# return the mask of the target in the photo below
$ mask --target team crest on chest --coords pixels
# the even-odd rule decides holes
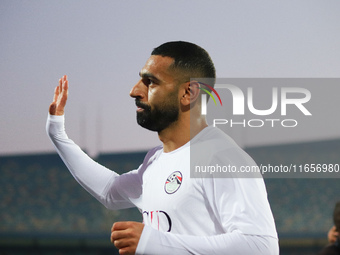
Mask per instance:
[[[180,187],[182,183],[182,176],[181,172],[177,171],[175,171],[168,177],[165,183],[165,189],[166,193],[171,194],[175,193]]]

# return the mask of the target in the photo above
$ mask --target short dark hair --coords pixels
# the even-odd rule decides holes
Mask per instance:
[[[333,213],[333,217],[334,223],[336,227],[337,231],[340,231],[340,201],[336,203],[335,208]]]
[[[208,52],[199,46],[195,44],[189,42],[179,41],[171,41],[163,44],[159,46],[152,51],[151,55],[159,55],[165,57],[170,57],[174,59],[173,67],[185,72],[189,78],[210,78],[212,81],[212,86],[214,85],[216,77],[216,71],[214,65]]]

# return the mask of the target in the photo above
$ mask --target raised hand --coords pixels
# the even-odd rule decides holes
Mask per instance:
[[[129,221],[131,222],[117,222],[113,224],[111,231],[111,241],[119,250],[119,254],[122,255],[131,255],[135,254],[138,243],[144,227],[144,223],[135,222]]]
[[[64,115],[64,110],[66,103],[68,95],[68,83],[67,76],[65,75],[60,79],[59,80],[59,85],[55,88],[53,101],[50,105],[49,109],[49,113],[52,115]]]

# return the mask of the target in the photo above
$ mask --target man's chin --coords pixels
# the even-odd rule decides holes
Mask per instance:
[[[144,112],[137,112],[137,123],[142,127],[151,131],[158,132],[160,132],[168,127],[172,124],[176,122],[178,118],[179,117],[175,116],[172,118],[167,118],[166,114],[160,115],[162,114],[155,115],[151,115],[147,114]],[[160,120],[163,118],[163,121]]]
[[[143,116],[141,116],[142,114],[137,113],[137,121],[138,125],[140,125],[142,127],[151,131],[158,131],[156,130],[155,130],[153,126],[151,121],[147,119]]]
[[[140,123],[138,122],[139,125],[144,128],[151,131],[155,131],[156,132],[157,131],[158,133],[158,130],[152,127],[152,126],[145,123]]]

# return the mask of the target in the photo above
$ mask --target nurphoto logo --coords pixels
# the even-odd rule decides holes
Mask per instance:
[[[228,80],[219,79],[214,87],[202,82],[198,82],[201,86],[198,88],[205,92],[201,96],[201,115],[208,115],[208,109],[207,104],[208,100],[207,95],[209,95],[212,99],[216,107],[217,105],[217,101],[214,96],[213,92],[217,97],[222,107],[222,103],[221,94],[227,92],[232,98],[232,100],[223,100],[232,111],[232,116],[254,116],[257,118],[245,118],[241,120],[231,119],[227,119],[224,117],[213,119],[213,126],[220,125],[239,126],[255,128],[266,126],[274,127],[279,125],[283,127],[296,127],[298,124],[298,120],[294,118],[288,118],[289,114],[287,109],[292,109],[296,112],[299,111],[302,116],[312,116],[312,114],[306,105],[312,98],[311,92],[307,88],[290,86],[289,82],[284,83],[289,86],[276,86],[273,84],[265,88],[266,95],[258,91],[258,80],[254,79],[248,79],[249,85],[242,90],[238,85],[231,84]],[[270,102],[265,108],[260,109],[256,105],[263,101]],[[274,114],[281,117],[280,118],[272,117]],[[216,110],[215,108],[211,110]]]
[[[198,88],[203,91],[207,93],[214,102],[216,106],[217,105],[216,101],[213,95],[206,89],[200,86],[205,86],[206,87],[215,93],[219,100],[221,106],[222,106],[222,102],[220,96],[215,89],[211,86],[202,82],[198,82],[199,86],[200,85]],[[202,98],[201,113],[202,115],[206,115],[207,113],[207,96],[206,94],[202,94],[201,96]]]

